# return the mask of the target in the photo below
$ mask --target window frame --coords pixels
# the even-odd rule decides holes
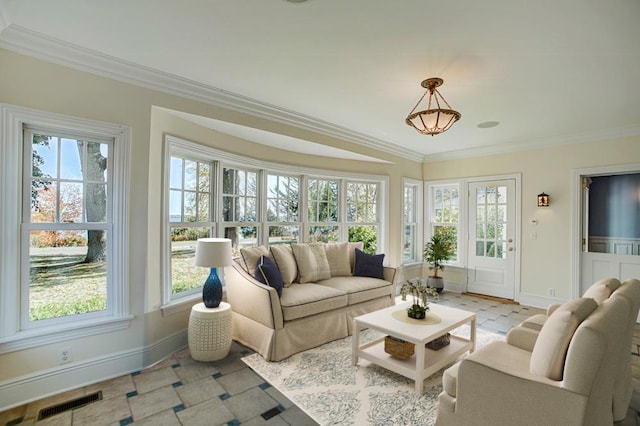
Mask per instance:
[[[264,192],[265,182],[264,170],[254,165],[247,165],[234,161],[230,161],[226,158],[221,158],[216,154],[218,165],[218,181],[219,195],[217,199],[218,228],[215,233],[225,239],[227,234],[226,228],[234,228],[251,227],[255,228],[256,238],[256,242],[259,246],[259,241],[264,241],[265,223],[263,219],[265,216],[265,208],[266,200],[261,199],[260,194]],[[224,204],[223,199],[225,195],[223,188],[223,182],[224,178],[223,174],[225,169],[230,169],[247,173],[256,173],[255,217],[255,219],[240,221],[235,220],[227,221],[224,218]],[[234,255],[238,255],[240,247],[234,245],[232,240],[232,250]],[[236,198],[241,198],[236,194],[231,194]],[[244,196],[240,196],[245,199],[250,197]]]
[[[388,253],[388,196],[389,176],[352,173],[292,166],[264,161],[238,155],[170,135],[165,135],[164,144],[165,154],[164,173],[162,222],[162,291],[163,297],[161,309],[169,315],[175,311],[190,308],[192,303],[200,294],[195,294],[182,298],[170,300],[165,297],[169,288],[167,281],[170,271],[167,267],[168,257],[170,253],[170,235],[167,228],[168,203],[167,184],[168,180],[167,151],[177,146],[184,155],[189,154],[192,159],[200,159],[207,158],[216,163],[216,199],[212,204],[217,203],[215,236],[225,236],[225,227],[236,226],[257,226],[257,245],[268,245],[268,228],[275,223],[266,221],[266,203],[267,173],[273,174],[300,177],[299,206],[300,233],[299,238],[301,242],[306,242],[309,228],[306,187],[308,178],[327,180],[337,180],[339,184],[339,199],[338,203],[339,219],[335,224],[340,227],[340,241],[348,241],[348,226],[358,225],[359,222],[346,222],[346,182],[359,182],[376,183],[378,187],[376,211],[377,217],[377,253]],[[225,222],[222,218],[222,172],[224,168],[231,168],[258,172],[257,185],[259,193],[257,199],[257,217],[255,222]],[[385,262],[389,261],[385,255]]]
[[[113,221],[112,217],[113,203],[113,191],[111,187],[113,179],[113,164],[114,160],[110,154],[114,151],[114,138],[101,138],[91,135],[68,132],[29,125],[24,125],[23,130],[23,138],[22,144],[23,156],[21,239],[20,243],[21,259],[21,291],[20,330],[38,329],[45,327],[55,327],[70,323],[108,316],[112,315],[114,309],[113,302],[113,270],[110,259],[114,256],[112,243],[113,235]],[[31,321],[29,313],[31,298],[30,283],[30,239],[33,231],[104,231],[106,235],[106,257],[107,261],[105,274],[106,296],[106,310]],[[60,157],[60,139],[72,139],[89,143],[103,143],[108,146],[107,165],[105,221],[95,222],[83,220],[79,222],[68,222],[61,219],[59,210],[62,200],[55,199],[56,215],[54,221],[32,221],[31,201],[32,163],[33,148],[31,142],[24,137],[27,133],[31,135],[41,134],[58,139],[56,153],[57,163],[56,168],[58,175],[49,179],[55,182],[56,194],[60,189],[63,183],[82,182],[83,186],[83,201],[86,194],[86,185],[90,183],[84,176],[80,179],[70,179],[61,177],[61,162],[66,161]]]
[[[308,242],[312,240],[310,232],[312,227],[333,227],[337,228],[338,241],[348,241],[348,233],[346,230],[346,220],[340,220],[345,216],[346,206],[345,187],[345,179],[335,176],[331,176],[315,174],[305,176],[304,181],[304,211],[302,241]],[[335,182],[337,186],[336,216],[336,220],[326,220],[328,221],[312,220],[309,217],[309,211],[310,201],[318,201],[316,200],[309,200],[309,186],[311,180],[316,181]]]
[[[436,181],[428,181],[424,182],[424,209],[425,223],[423,235],[424,235],[424,243],[429,242],[434,233],[434,226],[457,226],[457,239],[456,243],[457,251],[457,259],[454,261],[445,261],[446,265],[457,267],[463,267],[466,265],[467,251],[466,239],[462,237],[467,235],[467,227],[466,220],[462,220],[468,216],[467,202],[468,186],[466,181],[460,180],[440,180]],[[445,223],[435,222],[434,188],[450,188],[454,187],[458,189],[459,198],[458,211],[458,221],[457,225],[449,222]]]
[[[401,255],[402,261],[405,265],[417,263],[422,263],[423,241],[424,234],[423,229],[423,182],[419,180],[407,178],[403,178],[402,187],[402,207],[401,212],[403,220],[402,230],[403,236],[402,245],[404,246],[404,235],[407,226],[414,227],[415,244],[412,255],[409,259],[404,259],[404,248],[403,246]],[[414,221],[406,221],[406,208],[405,192],[408,187],[413,191],[414,199],[412,213]]]
[[[271,227],[297,227],[297,236],[296,241],[299,243],[302,237],[303,227],[302,212],[303,204],[301,198],[302,191],[305,179],[304,176],[290,173],[285,173],[275,170],[264,170],[264,184],[263,191],[265,195],[264,209],[263,210],[261,216],[264,220],[264,236],[262,240],[269,244]],[[297,200],[298,204],[297,219],[296,221],[270,221],[268,216],[269,202],[274,197],[269,197],[269,176],[274,176],[279,178],[297,179],[298,185],[298,189]]]
[[[0,354],[76,338],[114,331],[128,328],[133,318],[129,310],[129,281],[128,229],[131,134],[129,127],[4,104],[0,104],[0,164],[5,174],[0,186],[0,208],[3,212],[0,222],[0,258],[4,260],[0,271],[0,308],[5,313],[0,328]],[[23,183],[24,162],[15,160],[24,156],[24,126],[48,130],[65,135],[80,135],[101,140],[113,139],[113,150],[109,154],[112,159],[112,204],[111,209],[112,227],[111,256],[107,276],[112,277],[108,285],[108,299],[111,303],[110,310],[103,315],[72,316],[74,321],[55,321],[41,326],[25,328],[22,319],[25,315],[20,288],[25,266],[25,247],[22,247]]]
[[[164,193],[163,202],[164,219],[166,227],[165,239],[163,237],[163,257],[164,261],[162,267],[163,271],[162,305],[167,305],[187,299],[195,299],[201,292],[201,286],[173,294],[172,267],[172,258],[171,254],[172,246],[172,228],[178,227],[185,228],[209,228],[209,236],[214,236],[217,228],[217,213],[215,201],[217,197],[217,164],[213,158],[197,158],[192,153],[178,145],[172,146],[165,144],[164,155],[164,164],[166,164],[163,186]],[[172,222],[170,213],[171,191],[177,190],[171,186],[171,162],[173,157],[180,158],[183,162],[191,161],[201,164],[208,164],[210,168],[209,175],[209,204],[207,221],[198,221],[197,212],[195,221],[185,221],[184,194],[185,190],[184,179],[180,189],[182,198],[181,213],[181,222]],[[185,172],[183,167],[183,178]],[[201,192],[196,189],[196,193]]]

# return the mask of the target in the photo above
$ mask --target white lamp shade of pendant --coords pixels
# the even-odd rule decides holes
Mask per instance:
[[[228,266],[232,264],[232,243],[230,239],[224,238],[202,238],[197,240],[196,247],[195,266],[206,267],[212,268]]]

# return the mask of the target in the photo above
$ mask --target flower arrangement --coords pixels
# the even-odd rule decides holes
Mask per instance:
[[[424,319],[428,310],[429,310],[428,304],[430,295],[434,300],[439,298],[438,293],[435,288],[427,286],[426,280],[419,278],[418,279],[408,280],[400,287],[400,294],[404,302],[408,294],[412,294],[413,301],[412,306],[408,309],[407,313],[409,317],[417,319]]]

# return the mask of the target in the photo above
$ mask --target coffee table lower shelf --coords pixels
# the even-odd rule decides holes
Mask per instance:
[[[384,337],[383,337],[361,345],[357,350],[357,357],[370,361],[380,366],[414,380],[418,380],[417,354],[405,359],[394,358],[384,351]],[[424,363],[420,377],[427,378],[472,348],[472,341],[452,335],[450,337],[450,344],[437,351],[425,348]],[[422,388],[422,386],[417,383],[415,388]]]

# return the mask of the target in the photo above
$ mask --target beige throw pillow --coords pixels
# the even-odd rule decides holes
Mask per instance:
[[[276,245],[270,246],[272,256],[275,261],[282,276],[284,287],[289,287],[296,279],[298,271],[295,259],[290,246],[282,244],[284,245]]]
[[[608,278],[596,282],[584,293],[583,298],[592,298],[599,304],[610,297],[613,291],[615,291],[621,284],[619,280],[615,278]]]
[[[243,259],[245,268],[248,273],[255,278],[255,269],[258,262],[261,256],[271,257],[268,249],[264,246],[257,247],[248,247],[240,249],[240,253]]]
[[[340,243],[325,243],[325,252],[329,264],[331,277],[346,276],[352,276],[349,258],[349,249],[347,241]]]
[[[299,283],[316,282],[320,280],[329,279],[331,275],[329,264],[325,251],[324,243],[312,243],[304,244],[292,243],[291,246],[298,268],[298,279]]]
[[[362,251],[363,251],[364,247],[364,243],[360,241],[360,242],[348,242],[349,259],[351,271],[353,273],[355,266],[355,250],[356,248]]]
[[[581,298],[563,304],[551,314],[544,324],[539,334],[533,349],[530,361],[530,369],[531,373],[554,380],[562,380],[563,376],[564,362],[569,345],[575,331],[581,322],[589,316],[598,306],[597,302],[590,298]]]

